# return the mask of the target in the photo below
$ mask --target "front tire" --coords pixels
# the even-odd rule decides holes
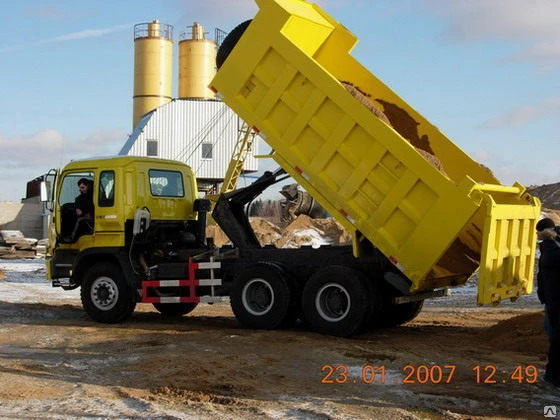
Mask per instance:
[[[275,329],[293,324],[298,317],[298,301],[294,288],[290,284],[283,270],[275,264],[259,263],[246,269],[235,279],[230,297],[232,310],[240,323],[249,328],[260,329]]]
[[[118,323],[130,317],[134,310],[136,303],[134,299],[131,287],[128,285],[120,268],[116,265],[112,263],[98,263],[86,272],[84,278],[81,288],[81,298],[83,307],[89,316],[95,321],[105,323]]]
[[[371,294],[367,285],[367,280],[361,272],[345,266],[330,266],[320,269],[311,276],[303,291],[303,312],[305,321],[314,331],[324,334],[345,337],[353,335],[360,331],[370,312]]]

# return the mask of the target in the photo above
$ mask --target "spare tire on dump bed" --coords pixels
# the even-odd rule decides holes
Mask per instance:
[[[241,37],[249,25],[253,20],[247,20],[236,27],[227,35],[221,44],[217,52],[216,59],[216,63],[217,69],[220,69],[222,65],[225,61]]]

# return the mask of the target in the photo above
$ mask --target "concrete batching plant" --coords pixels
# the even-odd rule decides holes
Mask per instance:
[[[243,121],[207,87],[217,71],[215,62],[218,43],[206,37],[203,26],[196,22],[180,35],[178,46],[178,96],[173,100],[173,26],[155,21],[138,24],[134,26],[134,65],[133,132],[123,146],[119,155],[149,156],[179,160],[188,163],[197,173],[199,186],[203,191],[215,188],[225,177]],[[258,170],[257,160],[253,156],[258,153],[256,141],[244,164],[244,172],[254,172]]]

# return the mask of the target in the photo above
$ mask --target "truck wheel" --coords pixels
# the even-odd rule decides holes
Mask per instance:
[[[84,280],[81,289],[81,298],[84,309],[93,320],[104,323],[115,323],[120,322],[126,319],[133,313],[136,303],[133,297],[132,290],[125,280],[122,272],[119,267],[111,263],[100,263],[95,265],[85,273]]]
[[[303,312],[306,323],[315,331],[324,334],[339,336],[349,336],[359,332],[370,312],[370,301],[372,297],[367,285],[367,280],[363,274],[352,268],[341,266],[329,266],[320,269],[311,276],[303,291]]]
[[[372,326],[377,327],[393,327],[401,325],[414,319],[421,311],[424,301],[422,300],[400,304],[387,303],[379,312],[374,313],[372,321]]]
[[[221,69],[220,68],[227,58],[241,37],[251,22],[253,20],[247,20],[236,27],[225,37],[219,48],[217,52],[216,59],[216,65],[217,69]]]
[[[162,315],[167,316],[180,316],[185,315],[193,311],[198,305],[198,303],[154,303],[153,305],[155,309],[159,311]]]
[[[260,263],[244,270],[234,281],[230,299],[232,309],[239,322],[248,328],[263,329],[274,329],[286,326],[294,322],[298,315],[298,300],[291,288],[283,270],[276,264]]]

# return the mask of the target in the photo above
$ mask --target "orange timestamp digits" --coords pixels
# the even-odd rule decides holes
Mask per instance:
[[[362,383],[369,384],[375,382],[385,383],[386,375],[385,366],[380,366],[366,365],[362,366],[359,377],[355,377],[350,374],[349,367],[344,365],[323,365],[321,369],[325,374],[320,383],[329,384]]]
[[[479,384],[486,384],[507,383],[512,382],[533,384],[537,382],[538,378],[538,370],[536,366],[532,365],[522,366],[524,365],[518,365],[513,368],[513,370],[501,370],[493,365],[475,365],[472,369],[475,373],[475,381]]]
[[[433,365],[429,366],[425,365],[407,365],[403,367],[403,372],[405,376],[401,383],[410,384],[417,384],[415,383],[424,384],[428,383],[435,384],[445,383],[447,384],[451,383],[454,377],[457,367],[456,365]]]
[[[385,366],[364,365],[359,368],[355,368],[353,374],[351,374],[349,367],[344,365],[323,365],[321,369],[324,375],[320,383],[329,384],[362,383],[364,384],[377,383],[386,384],[384,383],[423,384],[430,383],[434,384],[447,383],[451,383],[457,368],[455,365],[420,365],[416,366],[412,365],[407,365],[402,368],[402,372],[403,378],[395,379],[388,379],[387,370]]]
[[[373,383],[386,384],[451,384],[456,378],[457,365],[450,364],[446,365],[404,365],[396,375],[389,375],[389,370],[383,365],[376,366],[367,364],[362,366],[351,367],[344,365],[325,364],[320,368],[323,373],[321,384],[345,384],[352,383],[369,384]],[[508,369],[500,369],[493,365],[477,365],[472,368],[474,375],[463,376],[463,380],[473,381],[478,384],[516,383],[535,384],[538,379],[538,368],[533,365],[518,365]]]

